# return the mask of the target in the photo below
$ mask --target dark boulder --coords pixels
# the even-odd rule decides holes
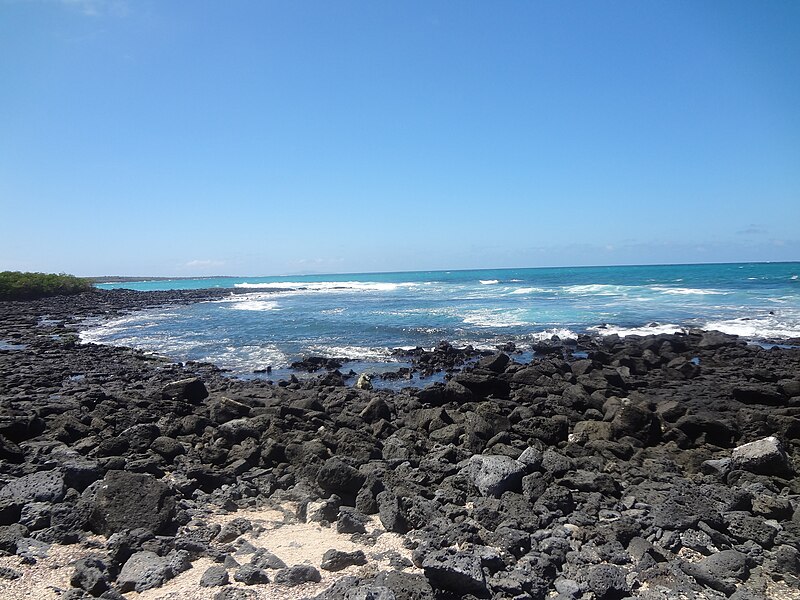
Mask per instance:
[[[502,373],[510,361],[510,359],[508,355],[502,352],[493,355],[481,358],[477,363],[477,368],[484,369],[497,373]]]
[[[122,593],[132,591],[141,592],[161,586],[175,575],[169,560],[151,551],[141,551],[133,554],[124,564],[117,578],[117,586]]]
[[[451,548],[447,548],[429,553],[423,560],[422,565],[425,575],[433,586],[438,589],[457,593],[461,595],[472,594],[481,597],[488,595],[488,591],[480,556],[472,552],[461,552]]]
[[[298,564],[287,568],[282,569],[276,572],[274,576],[274,583],[292,587],[309,582],[317,583],[321,581],[321,576],[318,570],[314,566]]]
[[[201,578],[199,583],[201,587],[217,587],[227,585],[229,582],[229,576],[225,567],[221,565],[215,565],[206,569]]]
[[[351,552],[346,552],[333,549],[328,549],[323,555],[320,567],[325,570],[330,571],[339,571],[349,566],[358,565],[365,565],[367,562],[366,556],[362,550],[358,550]]]
[[[24,476],[12,481],[0,490],[0,501],[8,500],[22,504],[32,502],[60,502],[64,497],[66,490],[63,474],[59,471],[41,471]]]
[[[337,494],[343,498],[349,498],[354,500],[365,480],[365,476],[361,474],[358,470],[347,464],[337,457],[332,457],[326,461],[320,470],[317,476],[317,482],[320,487],[327,492]]]
[[[70,582],[73,587],[79,588],[84,590],[93,596],[98,596],[110,588],[110,583],[108,569],[108,565],[98,557],[90,556],[78,560],[75,564],[75,570],[71,576]]]
[[[527,473],[526,465],[519,461],[506,456],[498,455],[474,455],[462,470],[463,474],[472,482],[482,495],[498,497],[508,490],[517,491],[521,490],[521,483],[523,476]]]
[[[144,528],[157,533],[166,533],[172,524],[175,506],[174,495],[164,483],[147,474],[131,473],[124,471],[109,471],[98,487],[96,493],[90,523],[95,532],[107,535],[126,529]]]
[[[234,574],[234,580],[248,585],[265,584],[270,582],[268,574],[262,569],[260,569],[251,564],[246,564],[237,568]]]
[[[200,378],[194,377],[173,382],[168,384],[162,389],[161,394],[162,398],[166,400],[184,400],[194,404],[198,404],[209,395],[204,383]]]
[[[630,588],[626,581],[625,572],[617,566],[613,565],[604,564],[591,567],[588,571],[586,577],[586,582],[587,586],[595,595],[598,600],[613,600],[625,597],[629,594]]]

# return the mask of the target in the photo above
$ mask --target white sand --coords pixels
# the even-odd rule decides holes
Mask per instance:
[[[375,558],[376,554],[392,551],[410,559],[410,551],[403,547],[401,536],[383,530],[377,518],[371,517],[367,528],[368,532],[375,530],[381,532],[374,546],[362,545],[352,542],[352,535],[338,534],[334,527],[323,527],[316,523],[284,523],[286,512],[293,511],[293,507],[287,506],[283,512],[279,510],[241,510],[234,513],[210,516],[206,522],[223,524],[235,518],[244,518],[265,529],[260,534],[251,532],[241,537],[257,548],[265,548],[277,556],[289,566],[296,564],[309,564],[319,569],[324,552],[333,549],[349,552],[360,549],[367,555],[368,563],[363,566],[352,566],[334,573],[320,569],[321,582],[292,587],[270,584],[247,586],[233,580],[234,569],[228,570],[232,586],[255,592],[260,600],[291,600],[313,596],[320,593],[337,580],[347,575],[369,576],[390,567],[386,558]],[[65,546],[53,545],[46,558],[41,559],[34,565],[24,565],[18,557],[0,557],[0,566],[7,566],[23,573],[23,577],[15,581],[0,580],[0,600],[57,600],[60,596],[59,590],[67,590],[75,561],[90,554],[103,554],[95,548],[104,542],[103,538],[94,537],[95,549],[84,544]],[[192,564],[192,568],[159,588],[139,593],[131,592],[124,595],[132,600],[177,600],[184,599],[211,600],[220,588],[200,588],[199,581],[205,570],[216,563],[207,558],[200,558]],[[250,561],[251,554],[233,555],[242,565]],[[419,572],[412,566],[408,571]]]

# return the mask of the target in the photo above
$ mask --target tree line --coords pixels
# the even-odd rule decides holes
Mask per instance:
[[[0,300],[16,300],[40,298],[45,296],[79,294],[94,289],[90,280],[63,273],[58,274],[33,272],[5,271],[0,273]]]

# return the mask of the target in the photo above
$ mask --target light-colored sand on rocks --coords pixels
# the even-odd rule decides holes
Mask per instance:
[[[316,523],[285,523],[285,513],[294,511],[288,505],[285,510],[241,510],[234,513],[208,516],[207,522],[223,524],[235,518],[244,518],[262,527],[240,537],[256,548],[264,548],[276,555],[288,565],[301,564],[312,565],[319,569],[323,554],[330,548],[349,552],[360,549],[365,553],[368,563],[363,566],[352,566],[334,573],[320,569],[321,582],[289,587],[273,584],[247,586],[233,580],[235,569],[229,569],[231,586],[251,590],[262,600],[291,600],[310,597],[320,593],[337,580],[346,575],[367,576],[390,568],[387,553],[395,553],[410,560],[410,550],[403,547],[401,536],[384,531],[377,518],[372,517],[367,526],[368,533],[376,530],[380,533],[374,546],[353,542],[353,536],[336,533],[335,526],[324,527]],[[67,546],[52,546],[46,559],[41,559],[34,565],[24,565],[18,557],[0,557],[0,566],[7,566],[23,573],[23,577],[14,581],[0,580],[0,600],[57,600],[60,596],[59,590],[67,590],[75,561],[92,553],[103,554],[97,550],[82,544]],[[130,592],[124,595],[132,600],[178,600],[183,599],[210,600],[220,588],[200,588],[199,582],[205,570],[216,563],[206,557],[194,561],[190,570],[181,574],[161,587],[140,593]],[[252,554],[233,554],[234,558],[241,564],[248,563]],[[92,538],[96,545],[102,546],[103,538]],[[419,572],[411,566],[408,571]],[[274,571],[267,571],[272,579]]]

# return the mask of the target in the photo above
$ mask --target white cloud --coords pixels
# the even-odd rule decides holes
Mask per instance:
[[[130,8],[126,0],[57,0],[59,3],[68,8],[73,9],[87,16],[96,17],[103,15],[122,16],[127,16],[130,12]]]
[[[190,268],[198,268],[217,267],[225,265],[225,261],[219,260],[200,259],[196,259],[187,262],[183,266]]]

